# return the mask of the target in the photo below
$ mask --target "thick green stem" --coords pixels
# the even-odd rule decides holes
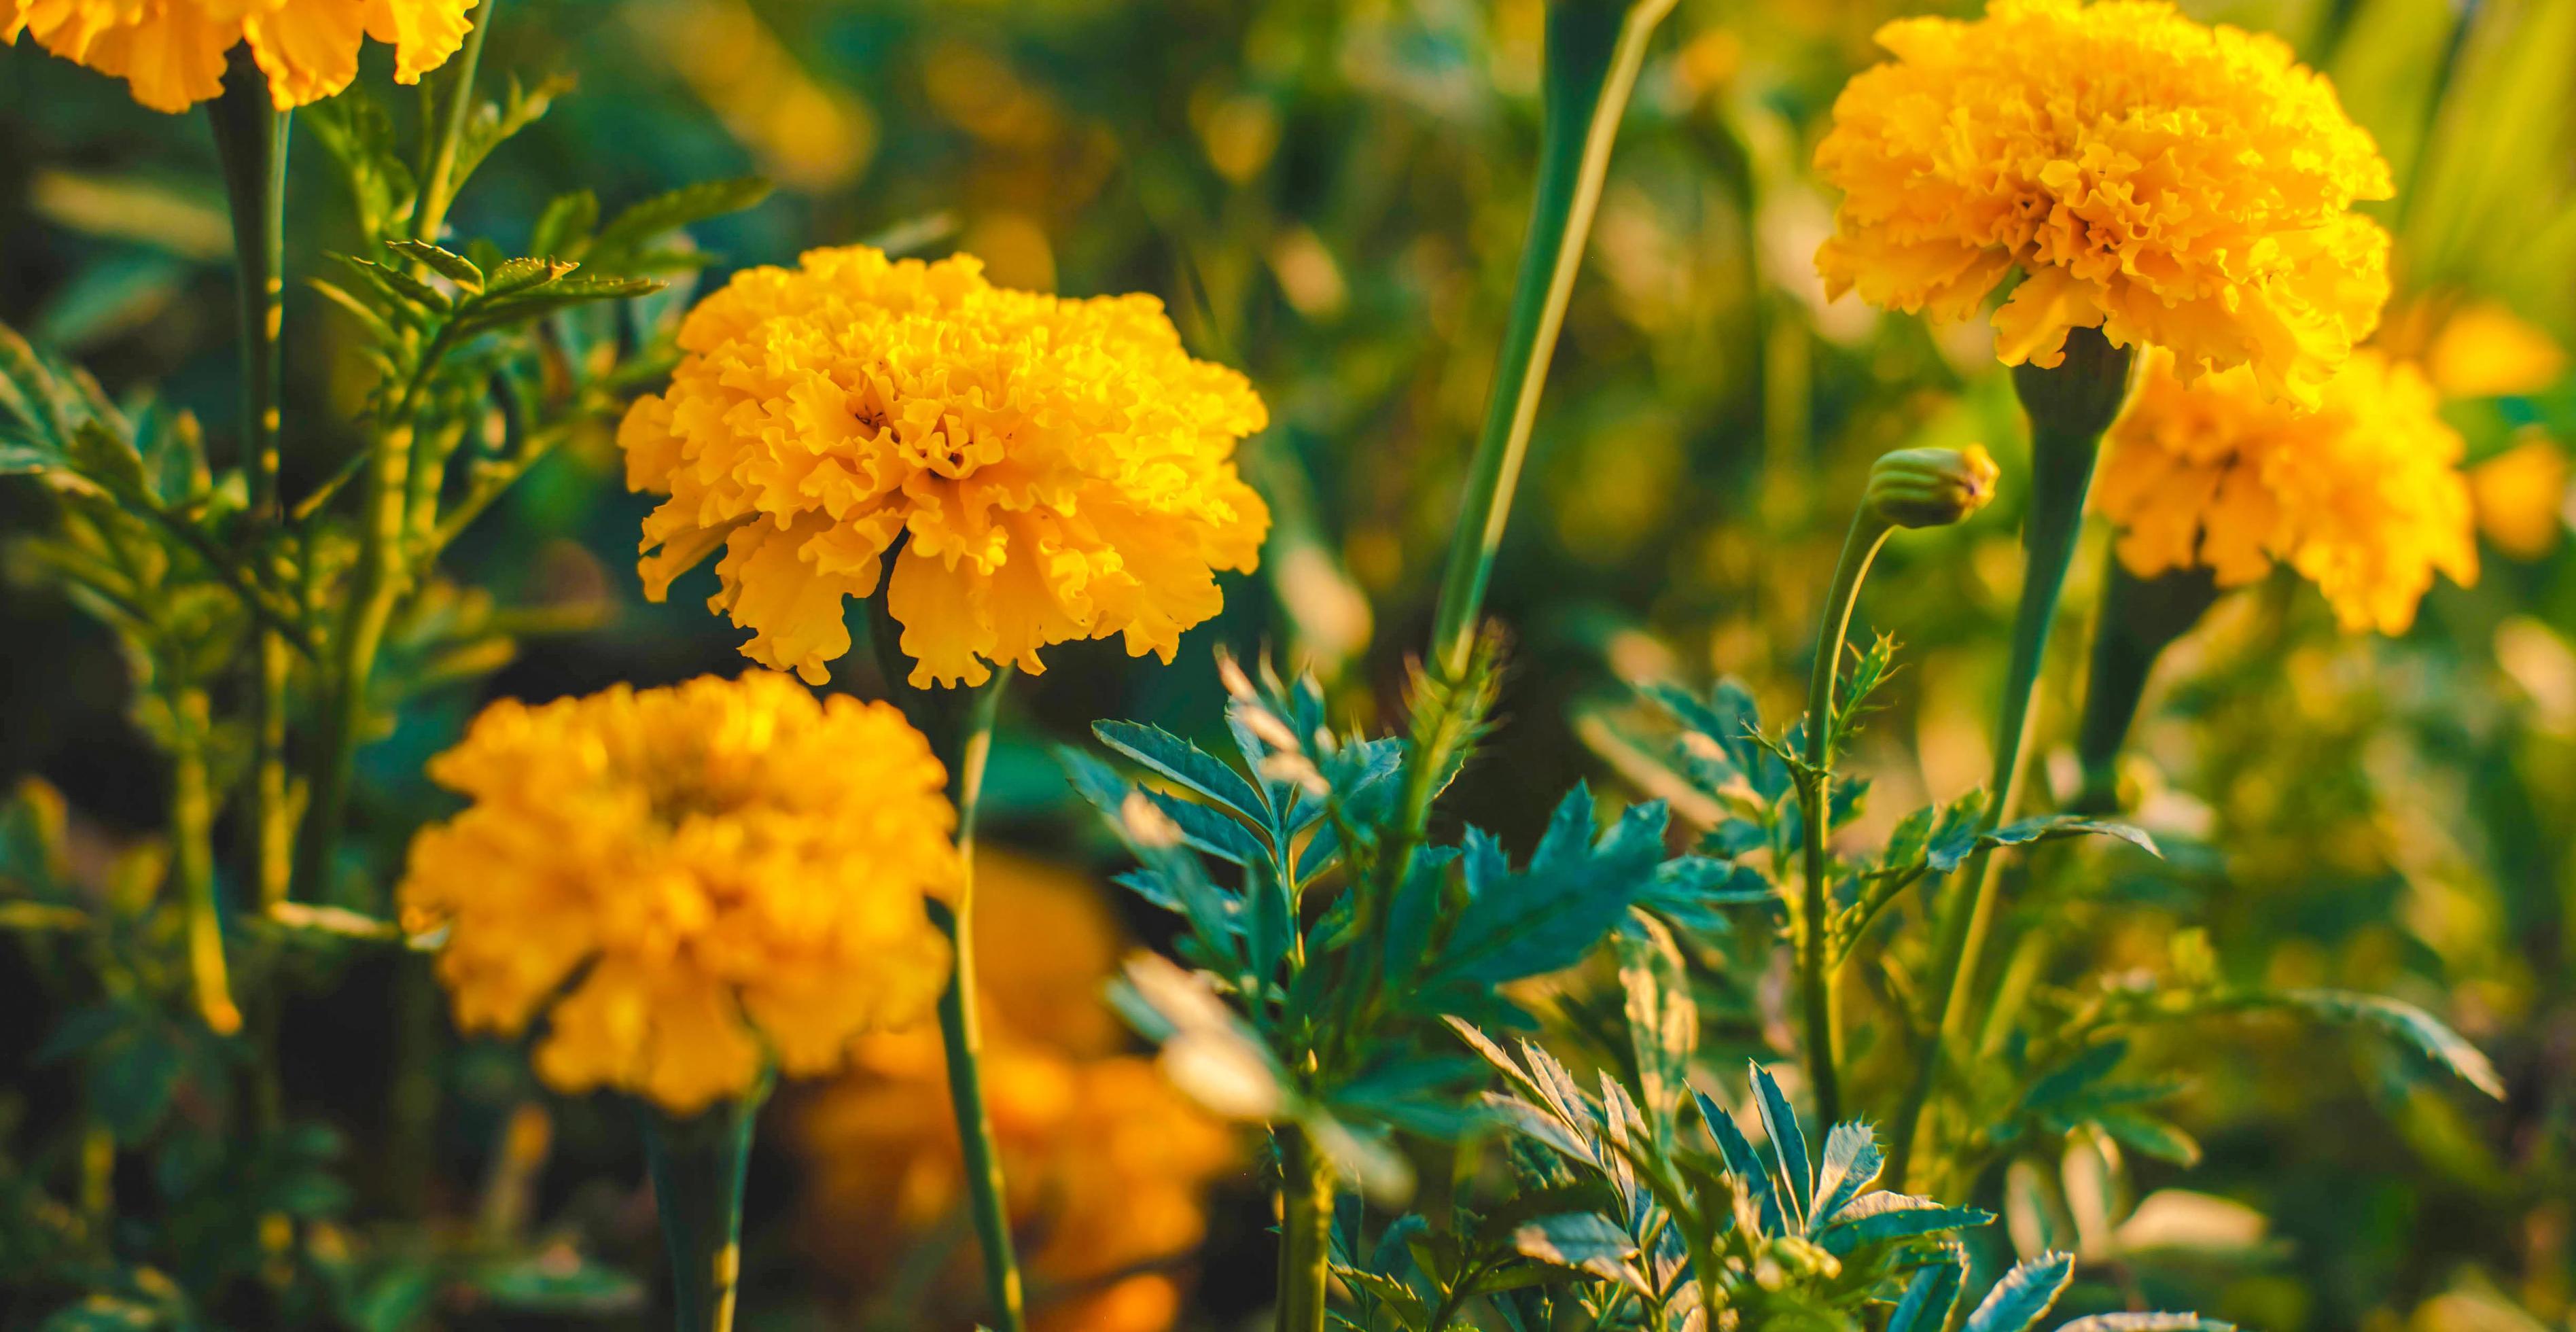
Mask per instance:
[[[1859,591],[1873,560],[1892,528],[1865,506],[1855,517],[1837,565],[1810,680],[1800,804],[1804,828],[1803,885],[1799,935],[1801,984],[1810,1070],[1821,1123],[1841,1122],[1840,1047],[1832,972],[1825,952],[1829,908],[1826,845],[1830,822],[1832,714],[1840,659]]]
[[[1303,1127],[1290,1122],[1276,1129],[1282,1175],[1282,1282],[1278,1302],[1277,1332],[1321,1332],[1326,1325],[1330,1227],[1333,1207],[1331,1165]]]
[[[1560,327],[1597,206],[1613,144],[1649,39],[1675,0],[1551,0],[1547,17],[1542,140],[1535,202],[1489,407],[1470,470],[1436,611],[1432,647],[1436,669],[1454,679],[1465,670]]]
[[[200,1015],[212,1031],[227,1036],[239,1031],[243,1018],[231,994],[212,856],[215,803],[209,785],[205,745],[212,723],[206,694],[191,688],[172,700],[177,743],[174,747],[170,803],[173,866],[185,905],[191,978]]]
[[[931,903],[931,916],[952,944],[953,969],[938,1005],[949,1091],[984,1272],[992,1332],[1024,1332],[1025,1296],[1011,1232],[1003,1172],[995,1134],[982,1085],[982,1049],[974,943],[974,833],[982,782],[1000,702],[1011,668],[1002,667],[984,684],[960,689],[920,688],[906,683],[911,664],[899,646],[900,627],[886,614],[882,594],[871,601],[873,644],[895,701],[926,737],[948,772],[949,790],[958,815],[957,842],[967,869],[953,904]]]
[[[1982,826],[1990,830],[2013,816],[2029,737],[2028,725],[2056,611],[2082,526],[2084,504],[2102,436],[2125,398],[2132,348],[2114,348],[2095,330],[2077,329],[2068,336],[2063,364],[2049,370],[2027,365],[2014,368],[2014,384],[2032,424],[2032,480],[2024,533],[2025,569],[2001,703],[1989,802]],[[1934,949],[1934,1008],[1940,1022],[1922,1056],[1890,1153],[1889,1177],[1902,1188],[1948,1053],[1970,1027],[1975,976],[1996,908],[1995,859],[1982,851],[1968,863],[1939,912]]]
[[[689,1119],[675,1119],[649,1104],[643,1110],[647,1162],[672,1273],[676,1332],[730,1332],[734,1322],[741,1262],[740,1237],[744,1193],[756,1114],[768,1091],[765,1082],[740,1099],[718,1102]]]
[[[290,117],[276,109],[265,79],[245,45],[231,51],[222,94],[208,106],[226,186],[236,249],[243,397],[241,436],[254,520],[243,528],[256,560],[260,541],[284,521],[280,493],[284,190]],[[250,881],[262,906],[285,899],[289,884],[292,832],[285,758],[288,645],[273,628],[260,634],[254,666],[254,742]]]

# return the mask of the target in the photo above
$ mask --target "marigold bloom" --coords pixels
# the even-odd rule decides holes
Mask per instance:
[[[2141,578],[2191,566],[2209,567],[2222,587],[2249,584],[2283,561],[2319,586],[2347,630],[2405,631],[2437,570],[2466,586],[2478,573],[2470,493],[2459,467],[2465,443],[2436,413],[2437,395],[2421,372],[2365,347],[2325,387],[2320,410],[2308,414],[2265,398],[2246,370],[2230,371],[2185,386],[2163,353],[2155,353],[2137,397],[2109,434],[2110,449],[2095,489],[2099,509],[2121,529],[2117,557]]]
[[[1125,942],[1098,890],[1090,881],[981,849],[976,862],[978,974],[985,1028],[984,1077],[1007,1180],[1007,1204],[1031,1272],[1044,1286],[1071,1293],[1032,1306],[1032,1325],[1041,1332],[1157,1332],[1174,1322],[1181,1294],[1171,1274],[1135,1270],[1189,1251],[1204,1238],[1206,1186],[1240,1160],[1232,1133],[1172,1087],[1148,1058],[1124,1053],[1120,1025],[1101,996]],[[799,1119],[801,1145],[815,1164],[814,1231],[865,1290],[965,1205],[955,1125],[945,1097],[942,1043],[927,1031],[862,1040],[854,1068],[807,1104]],[[954,1284],[963,1317],[974,1286],[962,1264]]]
[[[2311,405],[2355,342],[2369,333],[2388,294],[2388,235],[2348,205],[2392,194],[2390,172],[2370,136],[2345,115],[2327,79],[2294,63],[2288,46],[2271,37],[2193,23],[2159,0],[1995,0],[1982,20],[1904,19],[1880,29],[1877,41],[1897,58],[1856,76],[1839,97],[1815,167],[1844,197],[1816,263],[1833,296],[1856,288],[1871,304],[1963,320],[2013,268],[2025,276],[1994,318],[2002,362],[2055,367],[2070,329],[2097,326],[2113,345],[2153,344],[2171,349],[2184,376],[2245,365],[2266,392]]]
[[[457,747],[431,761],[430,776],[473,801],[465,812],[415,838],[401,896],[406,929],[451,928],[437,965],[462,1028],[515,1034],[553,1000],[535,1066],[548,1085],[570,1093],[603,1086],[644,1095],[680,1115],[751,1088],[767,1055],[792,1076],[839,1068],[857,1035],[911,1025],[929,1014],[949,972],[948,944],[928,919],[924,898],[952,896],[960,874],[943,766],[891,705],[815,697],[789,677],[762,672],[640,691],[624,688],[532,707],[506,700],[487,708]]]
[[[410,85],[454,55],[472,24],[466,15],[477,0],[0,0],[0,40],[13,45],[21,32],[31,32],[47,50],[108,75],[125,79],[136,101],[153,109],[175,113],[220,94],[228,49],[247,40],[278,110],[319,101],[344,89],[355,77],[362,34],[396,47],[396,80]]]
[[[1179,635],[1222,607],[1215,571],[1253,568],[1269,515],[1232,463],[1237,439],[1265,426],[1265,408],[1239,372],[1189,358],[1159,301],[1143,295],[1074,300],[993,287],[968,255],[926,264],[855,247],[809,251],[797,267],[747,270],[694,309],[679,335],[685,354],[666,393],[640,399],[620,427],[630,487],[671,496],[645,521],[640,568],[651,598],[722,543],[716,608],[753,633],[746,655],[817,682],[849,647],[843,599],[871,595],[898,540],[886,596],[916,683],[983,683],[995,662],[1041,671],[1040,647],[1123,633],[1129,652],[1173,658]]]

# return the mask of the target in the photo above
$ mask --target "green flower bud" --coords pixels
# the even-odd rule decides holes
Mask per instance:
[[[1863,503],[1870,514],[1893,527],[1920,528],[1953,525],[1974,514],[1993,498],[2000,468],[1981,445],[1972,445],[1965,449],[1922,448],[1893,451],[1878,458],[1870,473]]]

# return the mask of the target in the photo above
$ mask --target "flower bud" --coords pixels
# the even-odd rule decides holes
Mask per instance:
[[[1864,502],[1869,513],[1893,527],[1920,528],[1953,525],[1974,514],[1993,498],[2000,469],[1982,446],[1972,445],[1965,449],[1922,448],[1893,451],[1880,457],[1871,469]]]

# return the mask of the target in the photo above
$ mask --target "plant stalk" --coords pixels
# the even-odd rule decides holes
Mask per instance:
[[[1277,1332],[1321,1332],[1326,1325],[1330,1226],[1333,1207],[1332,1167],[1302,1125],[1290,1122],[1276,1129],[1282,1175],[1282,1281],[1278,1303]]]
[[[211,726],[210,705],[203,690],[186,689],[170,701],[176,712],[170,806],[174,869],[185,903],[190,968],[197,1005],[209,1029],[228,1037],[240,1030],[243,1018],[231,994],[212,856],[215,802],[210,788],[205,743]]]
[[[317,750],[313,799],[294,879],[312,893],[324,887],[344,824],[358,745],[366,719],[368,687],[375,660],[407,573],[400,566],[413,425],[403,418],[377,433],[365,475],[361,543],[341,623],[331,644],[328,677],[331,684]]]
[[[470,110],[476,73],[497,0],[479,0],[471,29],[460,52],[452,62],[453,93],[443,113],[436,139],[432,142],[414,216],[413,238],[435,244],[444,229],[446,214],[453,201],[456,186],[455,167],[459,145]]]
[[[2191,568],[2140,579],[2113,554],[2109,557],[2102,605],[2092,646],[2083,712],[2076,743],[2084,780],[2077,811],[2102,815],[2118,809],[2117,762],[2156,662],[2163,650],[2194,626],[2219,595],[2213,573],[2205,568]]]
[[[251,520],[244,537],[256,561],[263,536],[278,531],[284,519],[280,490],[283,285],[283,208],[290,116],[276,109],[264,76],[244,44],[230,51],[222,95],[207,105],[226,187],[236,252],[243,397],[241,440],[251,495]],[[255,899],[263,906],[286,899],[294,836],[285,762],[288,645],[274,628],[260,633],[255,657],[251,875]]]
[[[766,1079],[741,1098],[718,1102],[689,1119],[674,1119],[654,1106],[642,1106],[647,1163],[672,1272],[676,1332],[730,1332],[734,1322],[741,1265],[740,1236],[744,1193],[756,1114],[768,1091]]]
[[[870,601],[872,642],[894,700],[926,737],[948,773],[950,795],[958,813],[957,842],[965,870],[954,904],[931,902],[930,916],[952,944],[952,973],[938,1006],[951,1106],[958,1132],[972,1215],[976,1229],[993,1332],[1025,1332],[1025,1294],[1012,1237],[1002,1165],[982,1082],[982,1046],[974,945],[974,833],[983,779],[999,705],[1012,669],[999,666],[985,684],[960,689],[918,688],[906,682],[911,663],[899,647],[900,627],[885,610],[882,592]]]
[[[2114,348],[2096,330],[2076,329],[2067,338],[2064,361],[2057,368],[2014,367],[2014,385],[2031,423],[2032,480],[2024,531],[2025,566],[1999,720],[1989,803],[1981,825],[1988,832],[2014,816],[2029,737],[2028,724],[2066,576],[2076,547],[2100,441],[2125,399],[2133,348]],[[1982,850],[1970,860],[1939,913],[1934,946],[1937,1026],[1925,1050],[1897,1126],[1889,1160],[1889,1177],[1902,1188],[1945,1062],[1969,1028],[1975,976],[1996,908],[1995,859]]]
[[[1436,669],[1453,680],[1465,672],[1552,356],[1601,192],[1612,147],[1649,40],[1675,0],[1551,0],[1547,18],[1540,159],[1535,200],[1491,400],[1473,459],[1436,610],[1432,649]]]
[[[1854,518],[1837,565],[1811,673],[1805,740],[1806,772],[1801,775],[1800,810],[1804,827],[1803,886],[1799,940],[1801,984],[1810,1069],[1821,1123],[1841,1123],[1840,1042],[1833,994],[1835,977],[1826,957],[1826,929],[1829,911],[1826,845],[1830,819],[1833,708],[1840,659],[1860,588],[1877,553],[1893,528],[1865,506]]]

